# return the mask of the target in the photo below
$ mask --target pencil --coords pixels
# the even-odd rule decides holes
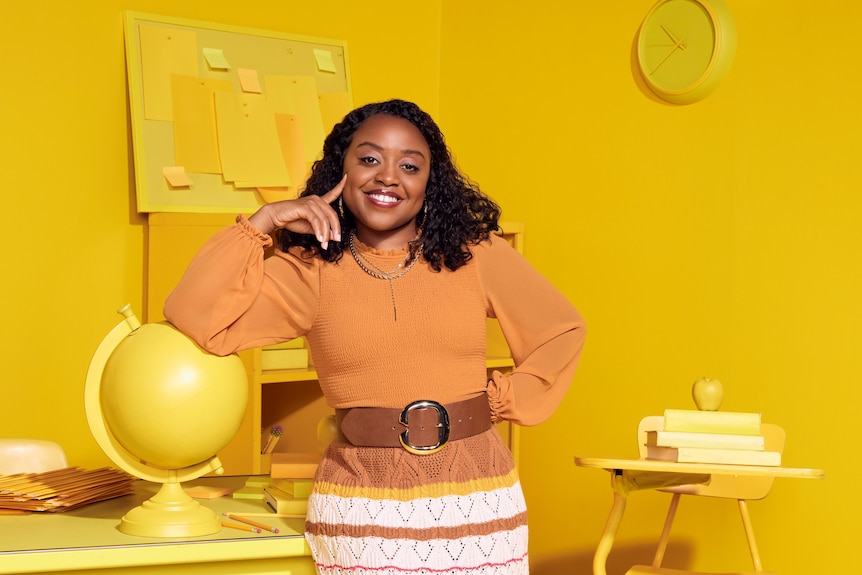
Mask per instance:
[[[221,525],[224,527],[253,532],[257,533],[261,533],[263,531],[257,527],[252,527],[245,525],[241,525],[233,524],[225,522],[221,522]]]
[[[238,515],[227,513],[226,516],[233,520],[245,523],[261,530],[269,531],[273,533],[279,533],[279,529]]]

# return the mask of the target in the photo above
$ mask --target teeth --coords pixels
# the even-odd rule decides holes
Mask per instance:
[[[400,200],[393,196],[373,194],[368,194],[371,198],[381,202],[394,203]]]

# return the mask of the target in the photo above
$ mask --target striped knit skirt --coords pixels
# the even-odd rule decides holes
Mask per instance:
[[[417,456],[399,448],[356,447],[337,441],[330,445],[318,470],[314,490],[309,499],[305,537],[309,543],[319,575],[523,575],[528,573],[526,508],[513,458],[494,428],[484,433],[450,443],[438,453]]]

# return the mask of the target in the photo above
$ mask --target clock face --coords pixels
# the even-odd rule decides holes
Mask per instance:
[[[729,66],[735,47],[735,35],[729,11],[717,0],[660,0],[645,17],[638,36],[638,63],[644,81],[660,97],[676,103],[689,103],[705,97],[716,85]]]

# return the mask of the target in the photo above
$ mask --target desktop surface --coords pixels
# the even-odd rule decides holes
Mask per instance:
[[[309,567],[286,571],[292,573],[314,573],[303,534],[304,520],[263,516],[253,519],[279,529],[279,533],[266,532],[256,533],[223,527],[219,532],[210,535],[178,538],[144,537],[126,534],[118,530],[122,516],[157,493],[161,485],[141,480],[136,482],[133,494],[91,504],[66,512],[36,512],[23,515],[0,515],[0,574],[57,572],[70,570],[119,569],[145,566],[185,564],[190,566],[225,561],[254,561],[298,559]],[[215,499],[197,499],[220,516],[224,513],[267,513],[268,509],[263,500],[234,498],[229,494]],[[232,477],[206,477],[184,483],[182,487],[201,486],[224,487],[232,491],[245,486],[246,476]]]

